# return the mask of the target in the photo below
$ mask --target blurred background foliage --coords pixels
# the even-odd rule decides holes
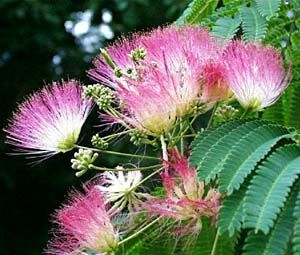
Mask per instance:
[[[147,30],[160,25],[172,22],[178,17],[189,1],[185,0],[104,0],[74,1],[66,0],[62,1],[54,0],[0,0],[0,38],[1,112],[1,128],[7,126],[7,119],[20,101],[27,95],[54,80],[76,78],[87,84],[91,82],[86,76],[86,70],[90,68],[92,59],[98,54],[99,48],[111,42],[120,35],[136,31]],[[79,179],[75,177],[69,163],[72,153],[65,155],[60,155],[34,166],[30,165],[28,160],[21,156],[13,157],[7,154],[12,149],[4,143],[4,132],[1,136],[0,206],[0,254],[8,255],[13,254],[32,255],[41,254],[50,236],[48,232],[51,227],[50,214],[64,201],[66,193],[74,187],[79,187],[80,183],[88,179],[91,175]],[[95,112],[84,131],[84,139],[88,141],[92,134],[98,131],[95,125],[99,123]],[[118,158],[102,158],[101,164],[112,165],[117,164]],[[124,140],[115,145],[120,148],[130,146]],[[137,148],[125,148],[133,150]]]

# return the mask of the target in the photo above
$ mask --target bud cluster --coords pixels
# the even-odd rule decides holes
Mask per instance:
[[[236,118],[237,114],[238,114],[239,110],[229,105],[223,105],[219,107],[218,107],[215,113],[215,115],[218,119],[221,122]]]
[[[79,149],[79,151],[74,153],[74,158],[71,159],[72,166],[71,167],[76,170],[78,170],[80,171],[76,173],[77,178],[78,177],[84,174],[89,168],[92,163],[97,159],[99,155],[98,153],[94,153],[92,150],[86,149]]]
[[[137,146],[143,143],[146,138],[147,140],[147,136],[143,131],[135,129],[133,130],[129,133],[130,139],[130,140],[133,144]]]
[[[191,106],[191,112],[193,115],[197,115],[205,112],[207,107],[208,106],[199,100],[198,100],[194,102],[193,102]]]
[[[91,140],[93,146],[99,149],[103,149],[103,150],[107,149],[109,144],[108,143],[107,141],[106,141],[97,134],[93,136]]]
[[[84,87],[83,93],[83,97],[86,99],[88,99],[93,98],[95,102],[98,106],[100,110],[106,110],[112,103],[115,98],[114,92],[109,88],[105,86],[98,84],[92,84],[94,85],[89,85]]]

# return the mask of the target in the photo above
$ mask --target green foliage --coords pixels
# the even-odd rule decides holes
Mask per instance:
[[[222,202],[220,212],[217,223],[218,231],[221,236],[234,236],[244,228],[250,229],[245,246],[245,254],[285,254],[289,246],[294,222],[293,213],[299,213],[299,208],[295,207],[295,191],[297,187],[294,183],[300,173],[300,147],[292,143],[291,138],[296,134],[293,130],[267,121],[259,120],[249,121],[232,121],[216,127],[211,128],[199,135],[192,144],[192,153],[190,159],[190,165],[196,167],[200,178],[204,179],[207,183],[212,181],[216,184],[218,189],[226,194]],[[299,243],[299,230],[295,227],[294,243]],[[293,186],[296,187],[292,193],[290,191]]]
[[[269,19],[275,15],[279,9],[282,1],[280,0],[255,0],[256,4],[257,4],[257,8],[261,15]]]
[[[214,226],[212,226],[209,220],[205,219],[202,222],[202,229],[200,233],[195,239],[191,245],[186,249],[184,254],[193,255],[211,255],[211,253],[215,237],[217,232]],[[215,254],[222,255],[233,255],[237,236],[230,237],[226,236],[222,236],[221,238],[220,236],[216,247]],[[178,255],[179,255],[183,254],[179,252]]]
[[[218,0],[193,0],[188,6],[187,8],[181,16],[180,16],[178,20],[177,18],[176,25],[180,26],[186,24],[195,24],[199,23],[202,19],[206,17],[212,13],[216,7],[218,3]]]
[[[199,178],[203,180],[207,183],[215,179],[217,175],[220,175],[220,185],[219,187],[221,191],[227,191],[230,195],[242,183],[244,179],[254,168],[257,162],[264,157],[275,144],[280,140],[291,135],[288,130],[279,126],[276,126],[264,121],[255,120],[244,123],[240,121],[229,122],[212,130],[208,130],[203,133],[196,139],[192,145],[192,153],[190,159],[190,164],[198,169]]]
[[[195,167],[199,170],[198,172],[199,178],[208,182],[215,178],[218,170],[218,168],[214,167],[213,170],[208,166],[203,166],[203,164],[209,164],[209,162],[205,162],[205,160],[213,158],[214,163],[222,163],[222,154],[221,157],[215,158],[213,157],[215,156],[212,151],[220,142],[220,139],[224,141],[225,137],[233,133],[233,130],[238,127],[241,122],[237,121],[232,121],[234,122],[229,122],[223,125],[222,125],[215,129],[209,129],[205,131],[198,137],[194,141],[191,146],[192,152],[190,159],[190,166]]]
[[[244,255],[255,255],[260,254],[267,255],[286,254],[285,251],[287,250],[289,242],[293,233],[293,227],[295,223],[295,217],[293,217],[293,210],[295,206],[295,202],[297,197],[298,190],[293,191],[280,214],[274,226],[268,235],[261,233],[256,234],[254,231],[250,231],[246,239],[246,243],[244,246]]]
[[[246,193],[245,202],[245,212],[244,227],[249,228],[254,228],[254,232],[258,232],[260,230],[267,234],[273,225],[277,215],[282,207],[293,183],[300,173],[300,147],[294,145],[290,145],[278,149],[269,156],[257,169],[257,174],[253,177]]]
[[[229,0],[221,2],[224,4],[212,12],[212,14],[201,20],[200,24],[211,29],[216,35],[222,39],[227,40],[235,36],[239,29],[242,21],[241,32],[242,38],[247,41],[262,41],[267,36],[269,42],[271,40],[278,43],[278,40],[273,40],[275,35],[284,34],[285,29],[279,29],[278,24],[281,28],[284,24],[278,20],[287,18],[283,11],[280,18],[277,17],[282,4],[281,0]],[[270,30],[270,34],[266,32]],[[283,7],[282,9],[287,9]]]
[[[241,21],[239,17],[233,17],[235,18],[227,17],[222,17],[216,21],[216,25],[214,26],[212,30],[212,34],[213,34],[220,38],[224,41],[227,41],[233,38],[237,31],[240,25]]]
[[[300,80],[300,63],[299,59],[300,51],[299,49],[300,39],[299,25],[300,21],[300,11],[298,6],[297,8],[297,1],[290,1],[290,6],[282,5],[277,17],[270,20],[267,35],[264,41],[265,43],[269,43],[277,47],[282,47],[282,51],[286,59],[287,65],[291,65],[292,74],[290,75],[291,83],[283,95],[278,101],[278,102],[269,108],[264,112],[263,117],[266,119],[275,121],[284,125],[294,127],[298,129],[300,128],[300,118],[298,110],[300,106],[299,96]],[[288,17],[286,13],[289,13],[293,16]]]
[[[231,195],[225,197],[222,203],[219,216],[218,218],[217,225],[219,229],[219,232],[221,235],[228,231],[229,236],[233,236],[236,232],[239,232],[242,226],[243,216],[243,211],[244,197],[247,190],[247,185],[244,184],[240,189],[241,190],[236,191]]]
[[[299,117],[300,101],[299,99],[300,95],[300,80],[295,80],[289,84],[289,86],[279,101],[274,105],[267,109],[266,110],[263,115],[264,118],[270,120],[274,121],[281,124],[299,129],[300,129],[300,115]]]
[[[220,184],[219,182],[220,191],[223,192],[227,191],[229,196],[234,190],[239,188],[241,184],[248,175],[254,169],[256,165],[278,142],[284,138],[290,137],[289,130],[280,126],[268,124],[263,124],[247,133],[243,133],[243,135],[239,140],[232,148],[228,153],[226,157],[226,161],[220,171]]]
[[[261,41],[264,37],[267,30],[267,22],[265,18],[260,14],[255,6],[245,7],[247,6],[242,6],[240,10],[240,13],[242,21],[243,35],[243,39],[247,41]]]
[[[174,254],[174,250],[176,246],[176,241],[175,237],[171,235],[166,227],[155,225],[145,231],[132,240],[125,242],[122,246],[117,249],[117,255],[138,255],[142,254],[145,255],[149,255],[156,254],[158,250],[163,254]]]
[[[293,215],[296,220],[294,224],[293,229],[294,233],[292,242],[293,246],[293,254],[295,255],[299,255],[300,253],[300,189],[299,189],[295,208],[294,209]]]
[[[170,222],[165,224],[164,223],[160,226],[149,229],[140,236],[126,243],[117,250],[117,255],[149,255],[158,254],[171,255],[180,255],[184,254],[193,255],[210,255],[216,234],[216,229],[208,219],[202,219],[202,228],[200,233],[190,233],[185,236],[176,236],[172,234],[172,227],[169,226]],[[232,237],[224,236],[220,237],[216,247],[216,254],[221,255],[233,255],[237,236],[237,235]]]

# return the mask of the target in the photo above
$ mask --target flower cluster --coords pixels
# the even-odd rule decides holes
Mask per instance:
[[[156,138],[164,135],[169,142],[176,140],[171,134],[178,138],[189,124],[190,117],[196,117],[212,108],[218,102],[222,102],[226,105],[229,99],[236,98],[247,111],[259,111],[274,103],[283,92],[288,83],[289,73],[285,71],[281,55],[274,48],[264,46],[258,43],[247,43],[236,40],[220,46],[218,40],[211,36],[207,30],[194,26],[184,26],[180,28],[173,26],[159,28],[143,34],[121,39],[105,50],[101,50],[101,55],[94,60],[94,68],[88,71],[89,76],[101,84],[90,85],[82,89],[78,83],[74,81],[54,83],[29,97],[19,108],[12,118],[6,131],[8,133],[7,142],[19,148],[22,152],[45,156],[67,151],[72,149],[77,141],[82,126],[91,108],[93,100],[103,112],[102,119],[109,123],[119,123],[134,134],[131,139],[136,146],[142,143],[157,145]],[[92,143],[104,149],[108,148],[108,141],[96,136]],[[177,126],[184,127],[178,131]]]
[[[215,223],[220,207],[221,194],[211,186],[205,187],[203,182],[198,179],[196,169],[188,167],[188,160],[185,156],[185,139],[198,134],[192,124],[198,116],[207,112],[214,107],[211,116],[220,122],[240,117],[240,110],[231,105],[231,100],[236,99],[244,109],[246,113],[250,111],[260,111],[274,103],[288,85],[289,71],[285,70],[282,57],[274,48],[257,43],[247,43],[237,40],[222,45],[204,29],[196,26],[186,26],[180,27],[170,26],[156,29],[150,32],[121,39],[101,53],[94,61],[94,68],[88,71],[89,76],[99,83],[82,87],[80,83],[73,80],[49,85],[29,97],[18,107],[5,130],[7,134],[7,143],[17,147],[20,153],[45,157],[79,148],[71,161],[73,169],[78,170],[76,176],[80,176],[90,169],[104,171],[96,180],[85,186],[85,193],[72,192],[68,203],[56,213],[55,221],[58,225],[54,238],[50,243],[46,252],[59,255],[112,254],[123,243],[129,240],[161,219],[169,219],[177,224],[176,234],[200,232],[203,217],[208,218]],[[124,130],[102,137],[98,134],[94,135],[91,141],[95,149],[77,145],[82,127],[95,102],[102,114],[102,119],[111,124],[118,123]],[[158,156],[136,155],[106,150],[111,146],[110,141],[126,133],[134,145],[148,144],[161,149],[163,160]],[[159,164],[150,166],[129,168],[119,167],[115,168],[99,167],[94,164],[100,153],[135,158],[158,160]],[[147,193],[141,186],[159,171],[166,196],[158,197]],[[115,222],[114,217],[124,214],[128,223],[123,233]],[[144,178],[140,170],[156,170]],[[137,224],[145,220],[136,230],[128,222]],[[124,238],[133,229],[137,234]],[[147,219],[157,218],[147,226]],[[180,145],[181,154],[177,149]]]
[[[135,36],[131,39],[125,39],[108,48],[107,52],[122,75],[114,75],[112,68],[102,55],[94,61],[95,68],[89,71],[89,75],[94,79],[114,89],[118,99],[121,103],[119,116],[115,116],[115,121],[129,125],[129,127],[136,128],[154,136],[167,132],[173,127],[176,119],[192,113],[195,105],[203,104],[202,112],[209,110],[216,101],[227,98],[230,93],[221,73],[222,68],[217,62],[221,55],[221,50],[216,40],[212,38],[206,30],[196,27],[187,27],[182,28],[170,27],[162,29],[160,28],[142,36]]]

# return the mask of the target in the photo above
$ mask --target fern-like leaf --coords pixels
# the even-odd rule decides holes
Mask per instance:
[[[216,128],[210,128],[206,130],[197,137],[195,139],[192,143],[191,145],[192,151],[190,159],[190,166],[198,168],[201,163],[203,159],[208,152],[210,148],[214,146],[218,141],[220,139],[233,130],[239,126],[242,122],[232,121],[233,122],[228,122]]]
[[[193,0],[188,6],[187,8],[181,16],[177,19],[176,23],[177,27],[185,24],[195,24],[199,23],[202,19],[208,16],[213,12],[216,7],[218,3],[218,0]]]
[[[244,184],[240,190],[236,191],[231,195],[230,196],[226,196],[222,202],[220,212],[218,218],[217,225],[219,229],[219,233],[222,235],[226,232],[228,232],[229,236],[233,236],[235,232],[237,232],[241,229],[242,225],[243,215],[243,207],[244,197],[246,193],[248,185]]]
[[[285,40],[288,36],[288,29],[287,29],[291,23],[291,19],[289,19],[285,16],[283,17],[279,16],[281,17],[273,17],[268,23],[268,29],[266,33],[265,37],[263,41],[266,44],[270,44],[276,47],[280,48],[281,46],[282,41]]]
[[[267,23],[266,19],[262,16],[261,15],[254,6],[249,7],[243,6],[242,6],[240,10],[241,17],[242,21],[243,35],[243,39],[247,41],[261,41],[264,37],[267,30]]]
[[[197,237],[193,245],[192,245],[187,249],[183,252],[183,251],[177,255],[187,254],[190,255],[211,255],[211,253],[215,237],[217,232],[214,226],[213,227],[208,219],[204,219],[203,221],[202,219],[202,228],[200,233]],[[237,238],[237,235],[236,235],[232,237],[226,236],[220,236],[216,247],[215,254],[222,255],[233,255],[234,253],[234,249]]]
[[[217,21],[221,18],[229,17],[231,18],[234,16],[238,15],[239,9],[242,3],[247,3],[252,1],[250,0],[229,0],[231,1],[227,1],[227,3],[223,3],[226,5],[216,9],[211,15],[201,21],[201,25],[209,28],[213,28],[216,24]]]
[[[231,148],[236,144],[246,135],[250,132],[253,132],[254,129],[259,127],[265,122],[261,121],[250,121],[244,124],[240,121],[234,121],[224,125],[217,129],[208,136],[207,139],[193,149],[190,161],[192,166],[197,166],[199,178],[203,180],[207,183],[215,179],[217,175],[222,168],[224,163],[228,156]]]
[[[285,201],[291,186],[300,172],[300,147],[295,145],[291,145],[280,148],[271,154],[258,168],[257,171],[257,175],[252,179],[245,198],[245,212],[244,227],[249,228],[254,228],[256,233],[260,230],[267,234],[273,225],[276,218]]]
[[[287,102],[285,104],[287,107],[285,111],[285,123],[286,125],[300,129],[300,113],[299,115],[300,103],[299,99],[300,97],[300,80],[291,83],[289,89],[286,94],[285,98]]]
[[[224,41],[227,41],[233,38],[235,35],[241,23],[241,21],[239,17],[238,16],[234,18],[228,17],[221,18],[217,20],[216,24],[213,28],[211,33]]]
[[[285,111],[282,98],[280,98],[275,104],[268,108],[263,112],[263,118],[267,120],[269,120],[277,123],[283,125],[285,124],[284,118],[285,114]]]
[[[257,4],[257,8],[260,14],[268,19],[269,19],[274,16],[275,16],[279,9],[282,1],[280,0],[255,0],[256,4]]]
[[[294,210],[293,215],[296,220],[294,224],[293,231],[294,231],[293,236],[292,245],[293,243],[293,254],[296,255],[300,255],[300,189],[298,189],[298,192],[296,204]]]
[[[226,191],[229,196],[234,190],[239,188],[241,184],[248,175],[255,167],[260,160],[270,151],[273,146],[277,144],[281,139],[290,137],[291,135],[288,129],[280,126],[267,124],[257,128],[253,130],[247,134],[240,140],[235,145],[232,149],[230,154],[226,160],[220,172],[219,180],[220,178],[219,188],[222,193]]]
[[[289,198],[285,204],[284,208],[281,212],[274,226],[268,235],[265,235],[261,232],[257,234],[253,231],[251,231],[246,239],[246,243],[244,246],[244,255],[258,255],[256,254],[265,255],[276,255],[285,254],[288,247],[288,244],[292,236],[293,228],[295,223],[295,219],[293,216],[293,210],[295,206],[295,202],[297,197],[297,193],[294,189]]]

